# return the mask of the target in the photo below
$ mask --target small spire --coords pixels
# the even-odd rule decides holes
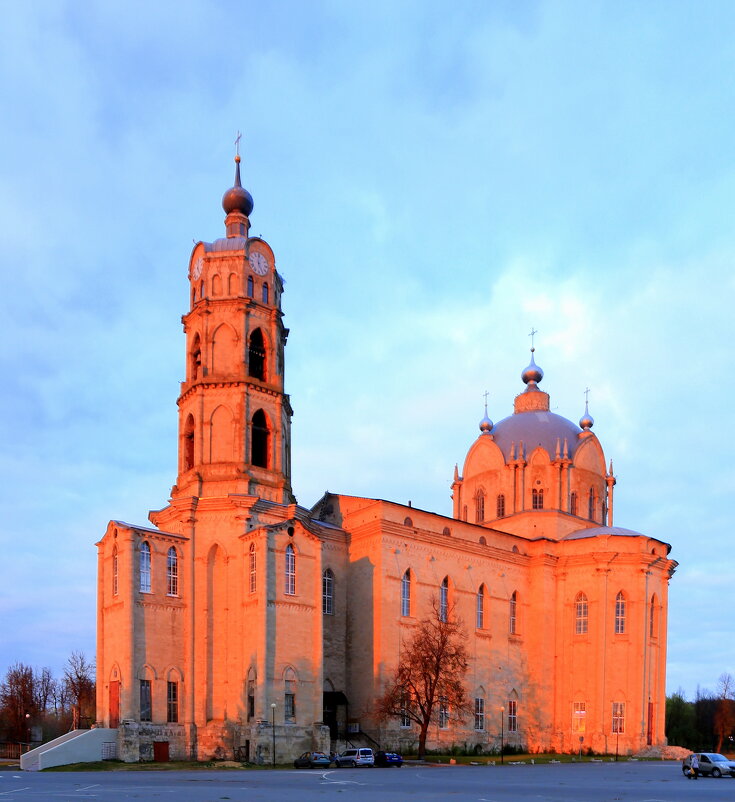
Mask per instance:
[[[459,478],[458,470],[458,466],[455,462],[454,473],[454,481],[457,482]]]
[[[558,459],[560,458],[560,439],[558,436],[556,442],[555,454],[555,458]]]
[[[235,164],[235,179],[233,187],[228,190],[224,195],[222,201],[223,208],[227,215],[237,213],[249,217],[253,209],[254,204],[252,197],[249,192],[242,187],[240,172],[240,158],[239,147],[242,134],[238,131],[235,141],[235,145],[236,153],[234,158]]]
[[[594,420],[590,414],[589,415],[588,404],[589,388],[585,388],[585,412],[579,422],[579,425],[583,430],[588,431],[591,429],[594,424]]]
[[[529,364],[524,370],[521,375],[522,380],[527,386],[526,392],[537,390],[537,385],[542,379],[544,375],[543,370],[535,364],[534,357],[535,348],[533,342],[534,335],[538,333],[533,327],[529,335],[531,338],[531,359]]]
[[[565,436],[564,440],[563,457],[564,459],[568,459],[569,455],[567,438]]]
[[[479,427],[482,435],[489,435],[493,427],[493,422],[489,419],[487,411],[487,399],[489,394],[488,391],[485,391],[484,396],[484,416],[480,422]]]

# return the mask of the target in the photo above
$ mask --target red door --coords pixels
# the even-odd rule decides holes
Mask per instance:
[[[153,742],[154,762],[169,762],[169,742]]]
[[[119,726],[120,706],[120,684],[119,680],[110,682],[109,691],[109,728],[116,728]]]

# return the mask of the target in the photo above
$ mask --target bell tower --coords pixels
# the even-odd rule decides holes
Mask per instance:
[[[235,158],[235,182],[223,195],[226,236],[213,242],[197,242],[189,262],[190,309],[182,318],[186,339],[186,375],[178,398],[179,418],[178,476],[171,498],[224,496],[230,494],[256,496],[281,504],[295,501],[291,492],[290,441],[291,404],[284,390],[284,352],[288,331],[283,325],[281,306],[283,282],[276,269],[273,251],[264,239],[249,236],[253,198],[241,185],[239,153]]]

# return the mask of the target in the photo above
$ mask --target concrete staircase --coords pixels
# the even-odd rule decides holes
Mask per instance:
[[[97,728],[88,730],[74,730],[51,741],[35,748],[22,755],[20,759],[21,770],[38,771],[49,767],[84,762],[92,762],[116,756],[116,745],[117,729]]]

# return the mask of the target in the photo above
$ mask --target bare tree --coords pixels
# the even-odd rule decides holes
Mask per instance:
[[[401,655],[395,673],[378,702],[376,712],[378,719],[384,721],[399,715],[419,725],[419,759],[425,756],[427,734],[430,723],[438,718],[451,715],[461,720],[469,711],[470,707],[463,680],[468,668],[467,652],[465,646],[467,637],[461,621],[455,617],[453,608],[442,615],[434,601],[433,615],[420,621],[411,641]]]
[[[82,652],[73,651],[67,662],[64,672],[63,682],[72,705],[73,716],[72,727],[76,729],[80,726],[82,719],[94,720],[95,692],[95,668],[93,663],[88,662],[85,656]]]
[[[721,752],[724,739],[732,734],[735,723],[735,704],[733,700],[733,693],[735,689],[735,683],[732,676],[728,673],[722,673],[718,680],[718,691],[713,724],[717,742],[716,751]]]
[[[5,679],[0,684],[0,707],[7,726],[7,736],[12,740],[23,741],[27,739],[31,720],[36,718],[39,712],[35,693],[34,672],[30,666],[17,662],[8,668]]]

